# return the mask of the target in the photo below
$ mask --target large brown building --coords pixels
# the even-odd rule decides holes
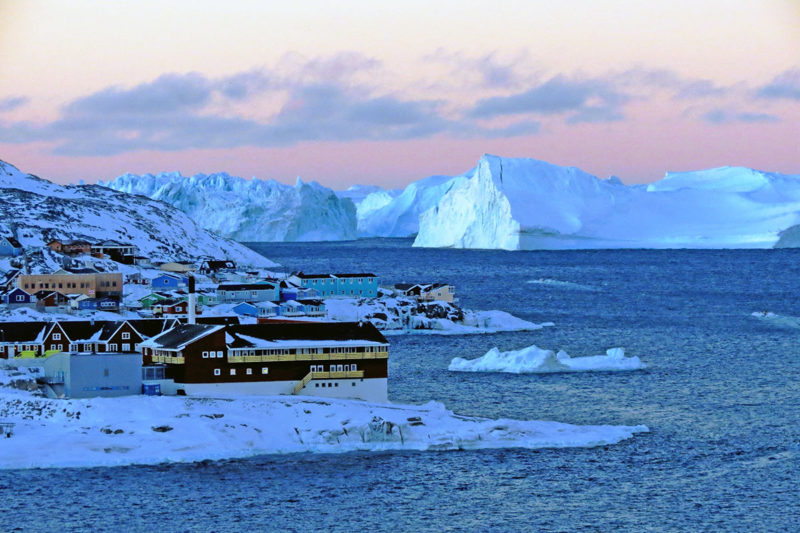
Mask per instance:
[[[121,297],[123,288],[123,279],[121,273],[98,273],[82,274],[59,273],[47,275],[20,275],[17,279],[17,286],[29,293],[33,293],[43,290],[50,290],[59,292],[63,294],[82,294],[92,297]]]

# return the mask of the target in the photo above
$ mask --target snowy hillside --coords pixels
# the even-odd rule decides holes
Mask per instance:
[[[626,186],[616,178],[601,180],[575,168],[558,166],[531,159],[511,159],[485,155],[473,171],[452,185],[433,208],[422,213],[415,246],[440,247],[518,249],[643,248],[761,248],[792,244],[795,240],[794,230],[783,232],[800,223],[800,176],[784,175],[730,167],[702,171],[667,174],[665,178],[648,186]]]
[[[102,185],[123,192],[140,195],[165,202],[183,211],[206,229],[238,241],[311,241],[348,240],[356,238],[356,210],[351,200],[338,198],[334,192],[316,183],[304,183],[298,179],[294,187],[269,180],[247,180],[222,173],[184,177],[178,172],[140,175],[126,174]]]
[[[42,246],[53,239],[83,239],[93,242],[109,239],[135,244],[142,255],[158,260],[196,259],[202,257],[228,258],[242,265],[267,267],[275,264],[244,246],[230,240],[219,237],[201,228],[182,212],[164,203],[115,191],[95,185],[61,186],[22,172],[14,166],[0,160],[0,231],[7,235],[15,235],[23,246]]]

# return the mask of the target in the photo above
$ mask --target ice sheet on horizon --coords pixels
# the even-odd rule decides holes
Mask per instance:
[[[750,315],[768,324],[781,327],[796,329],[800,329],[800,317],[786,315],[782,315],[767,311],[760,312],[754,312]]]
[[[532,284],[555,288],[574,290],[593,292],[599,291],[599,288],[588,285],[567,281],[563,281],[547,278],[540,278],[526,281],[527,284]]]

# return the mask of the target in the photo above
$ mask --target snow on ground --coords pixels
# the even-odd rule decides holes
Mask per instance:
[[[754,312],[750,315],[768,324],[783,327],[800,329],[800,317],[781,315],[767,311],[760,312]]]
[[[500,352],[497,347],[493,348],[480,358],[469,360],[462,358],[454,358],[449,365],[449,370],[467,372],[547,373],[564,372],[603,371],[626,371],[644,369],[645,365],[636,357],[625,357],[623,348],[613,348],[606,351],[606,355],[589,356],[572,358],[565,351],[560,351],[556,354],[551,350],[542,349],[533,345],[522,349],[504,352]]]
[[[426,334],[454,335],[511,331],[531,331],[554,325],[550,322],[537,324],[516,317],[506,312],[497,310],[485,311],[464,310],[443,302],[429,302],[421,305],[413,299],[400,297],[383,297],[370,299],[332,298],[325,301],[328,319],[339,321],[354,321],[369,320],[385,335]]]
[[[60,467],[83,467],[186,462],[300,452],[336,453],[349,451],[486,449],[491,448],[544,448],[589,447],[616,443],[649,429],[645,426],[581,426],[545,421],[496,420],[456,415],[436,401],[421,405],[377,404],[351,400],[333,400],[294,396],[207,399],[139,396],[74,400],[51,400],[8,388],[0,388],[0,421],[15,423],[14,436],[0,440],[0,469]]]
[[[131,318],[142,318],[138,314],[130,311],[120,311],[119,313],[106,311],[98,311],[86,310],[76,311],[72,314],[40,311],[35,308],[30,308],[24,307],[13,309],[9,309],[4,306],[0,306],[0,322],[19,322],[30,321],[34,322],[59,320],[64,321],[87,320],[91,319],[100,320],[119,320]]]

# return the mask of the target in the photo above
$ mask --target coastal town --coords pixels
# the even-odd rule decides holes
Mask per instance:
[[[464,321],[464,311],[455,306],[455,286],[445,283],[403,283],[381,288],[378,276],[370,272],[288,273],[242,269],[231,259],[155,262],[139,254],[136,245],[109,240],[94,243],[84,240],[53,240],[40,250],[24,249],[13,236],[0,239],[0,255],[9,268],[0,274],[2,297],[0,329],[0,361],[25,376],[33,376],[40,392],[50,398],[110,397],[140,394],[190,396],[297,394],[387,402],[389,343],[381,330],[390,329],[386,310],[394,304],[404,330],[431,328],[431,320]],[[354,320],[341,310],[343,306],[374,305],[384,312],[362,313]],[[45,264],[62,265],[48,273],[40,255],[46,258]],[[32,274],[31,263],[39,265]],[[329,312],[329,305],[340,312]]]

